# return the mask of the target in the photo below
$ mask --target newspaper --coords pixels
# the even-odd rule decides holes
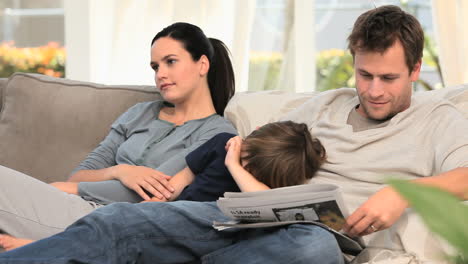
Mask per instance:
[[[303,184],[305,185],[292,186],[256,192],[226,192],[217,202],[218,207],[227,216],[234,220],[226,222],[214,222],[213,227],[218,230],[224,230],[230,228],[261,228],[293,224],[298,223],[318,225],[326,229],[334,234],[341,249],[345,254],[357,255],[363,248],[363,244],[361,239],[353,239],[341,232],[346,218],[349,214],[342,199],[341,195],[337,186],[330,184]]]

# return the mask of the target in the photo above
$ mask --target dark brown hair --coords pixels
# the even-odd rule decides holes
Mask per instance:
[[[210,66],[208,74],[208,83],[213,103],[217,113],[222,116],[225,108],[228,102],[235,92],[235,82],[234,73],[228,50],[222,41],[212,38],[207,38],[201,29],[194,25],[187,23],[179,22],[171,25],[165,28],[154,37],[151,43],[152,46],[156,40],[162,37],[168,37],[181,42],[186,50],[190,53],[193,60],[198,61],[202,55],[206,56],[210,62]]]
[[[398,39],[403,46],[405,57],[405,61],[410,73],[414,70],[414,66],[420,61],[423,55],[424,39],[423,29],[417,19],[397,6],[390,5],[386,5],[368,11],[359,16],[354,25],[352,32],[348,38],[350,53],[354,56],[357,51],[384,52],[393,45]]]
[[[312,137],[306,124],[300,124],[288,121],[267,124],[252,132],[245,140],[243,144],[243,153],[242,160],[247,163],[245,167],[255,178],[272,188],[303,184],[314,175],[326,158],[326,152],[319,140]]]

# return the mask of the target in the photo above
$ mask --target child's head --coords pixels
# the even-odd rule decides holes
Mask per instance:
[[[254,131],[246,137],[242,145],[242,160],[245,165],[244,168],[250,172],[255,178],[272,188],[303,184],[314,175],[326,158],[326,153],[324,148],[318,139],[312,137],[306,124],[300,124],[290,121],[284,121],[267,124]]]

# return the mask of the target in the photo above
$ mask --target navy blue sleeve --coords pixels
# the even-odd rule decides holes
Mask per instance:
[[[219,154],[223,154],[224,150],[223,164],[224,164],[225,150],[225,146],[228,140],[236,135],[229,133],[220,133],[212,138],[190,153],[186,156],[186,160],[187,164],[190,169],[195,175],[200,173],[212,162],[217,159]]]
[[[228,140],[236,135],[228,133],[221,133],[211,139],[186,156],[186,161],[189,168],[195,175],[194,181],[182,191],[177,200],[206,201],[215,201],[226,192],[236,192],[240,191],[237,185],[226,167],[224,163],[226,154],[225,146]]]

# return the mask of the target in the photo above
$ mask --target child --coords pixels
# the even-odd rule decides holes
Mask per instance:
[[[238,136],[226,133],[221,133],[214,137],[191,153],[186,157],[187,167],[173,177],[170,181],[175,190],[170,200],[216,201],[226,191],[237,191],[248,192],[295,185],[303,184],[313,176],[325,160],[326,152],[319,140],[312,137],[306,125],[295,123],[291,121],[268,123],[254,131],[243,140]],[[154,197],[151,201],[167,201]]]
[[[325,160],[326,154],[325,150],[319,140],[312,137],[308,129],[307,125],[295,123],[291,121],[283,121],[265,125],[254,131],[243,141],[238,137],[231,138],[226,145],[227,152],[225,163],[229,171],[242,192],[256,191],[274,188],[303,184],[313,176]]]
[[[215,201],[227,191],[239,191],[246,192],[257,191],[306,183],[316,172],[325,160],[326,152],[319,140],[312,137],[306,125],[295,123],[291,121],[284,121],[267,124],[254,131],[243,140],[238,136],[227,133],[218,134],[186,156],[187,167],[172,177],[169,181],[175,190],[169,199],[153,197],[150,201],[157,202],[163,202],[176,200]],[[5,249],[10,250],[33,241],[4,235],[0,235],[0,243]],[[77,183],[69,182],[52,183],[52,185],[68,193],[77,194]]]

